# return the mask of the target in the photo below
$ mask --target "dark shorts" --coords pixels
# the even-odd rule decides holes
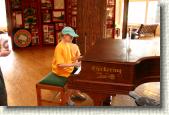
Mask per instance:
[[[0,106],[7,106],[7,96],[6,89],[3,77],[3,76],[0,68]]]

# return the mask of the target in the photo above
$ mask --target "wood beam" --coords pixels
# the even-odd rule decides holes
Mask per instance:
[[[125,39],[127,35],[127,31],[128,19],[128,10],[129,4],[129,0],[124,0],[124,4],[123,17],[123,21],[122,34],[122,38]]]

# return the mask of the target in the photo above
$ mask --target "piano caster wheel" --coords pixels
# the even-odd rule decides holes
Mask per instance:
[[[104,101],[103,99],[102,106],[111,106],[112,98],[112,96],[107,97]]]

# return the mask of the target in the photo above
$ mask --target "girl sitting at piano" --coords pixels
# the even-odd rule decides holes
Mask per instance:
[[[46,78],[48,78],[47,80],[45,79],[42,80],[41,83],[45,83],[49,82],[49,78],[50,80],[51,78],[54,83],[55,81],[54,85],[58,85],[59,86],[64,87],[67,82],[68,78],[74,71],[75,67],[79,67],[81,64],[81,62],[77,60],[80,56],[80,51],[77,45],[73,44],[72,41],[74,37],[78,37],[78,36],[75,32],[71,27],[64,27],[64,29],[62,31],[62,35],[63,35],[61,40],[58,44],[55,49],[52,65],[52,72],[49,73]],[[72,94],[74,92],[75,98],[77,97],[78,98],[81,100],[85,100],[85,96],[82,95],[79,91],[71,91]],[[69,98],[69,104],[73,105],[73,103]]]

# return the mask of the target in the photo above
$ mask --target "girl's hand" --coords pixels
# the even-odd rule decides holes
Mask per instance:
[[[83,57],[84,56],[79,56],[78,59],[82,59]]]
[[[81,66],[81,62],[76,62],[73,64],[77,67],[80,67]]]
[[[79,61],[81,61],[83,57],[84,56],[78,56],[77,59]]]

